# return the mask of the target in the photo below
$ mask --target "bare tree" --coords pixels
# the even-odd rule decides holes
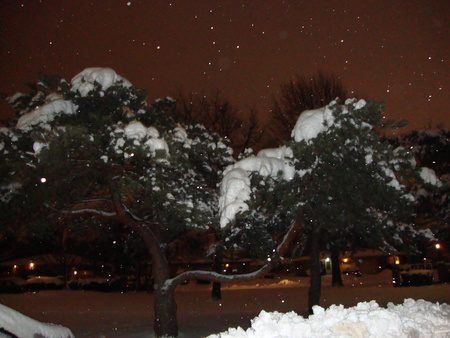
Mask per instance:
[[[320,71],[315,76],[309,77],[305,77],[297,75],[295,79],[291,79],[289,83],[281,85],[280,95],[279,99],[274,97],[272,111],[268,124],[272,135],[273,143],[279,144],[285,140],[289,139],[292,130],[298,118],[299,114],[305,110],[318,108],[326,105],[333,100],[337,98],[345,100],[348,94],[340,78],[332,74],[325,74]]]
[[[230,145],[233,149],[236,156],[244,152],[245,150],[258,145],[262,136],[261,127],[258,118],[258,113],[255,109],[251,109],[249,113],[244,112],[235,105],[231,104],[229,100],[222,98],[220,90],[216,90],[212,95],[208,95],[205,91],[198,93],[192,93],[185,95],[179,89],[177,99],[178,104],[175,119],[182,122],[192,124],[201,123],[207,128],[217,133],[230,141]]]

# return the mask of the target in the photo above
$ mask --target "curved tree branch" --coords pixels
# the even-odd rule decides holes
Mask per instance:
[[[300,228],[300,221],[298,220],[293,222],[280,243],[275,250],[273,254],[260,269],[250,273],[234,275],[226,275],[211,271],[193,270],[184,272],[174,278],[166,280],[162,288],[164,292],[172,291],[180,284],[184,281],[196,278],[200,278],[215,282],[242,282],[256,278],[268,272],[282,261],[282,257],[287,251],[290,245],[296,236]]]

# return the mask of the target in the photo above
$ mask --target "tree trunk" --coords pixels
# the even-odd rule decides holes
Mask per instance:
[[[214,255],[213,264],[213,271],[220,273],[222,272],[222,265],[223,259],[222,248],[216,248],[216,254]],[[213,283],[211,295],[212,300],[216,301],[220,301],[222,299],[221,296],[221,284],[222,283],[214,281]]]
[[[313,230],[311,237],[310,260],[310,286],[308,296],[309,296],[308,303],[308,309],[310,314],[312,314],[312,307],[315,305],[319,305],[320,301],[321,289],[321,270],[320,257],[319,238],[319,234]]]
[[[211,295],[211,299],[215,301],[219,301],[222,299],[221,296],[221,282],[213,282],[212,290]]]
[[[150,222],[138,221],[129,214],[119,199],[115,199],[114,204],[117,216],[121,222],[132,230],[138,232],[145,244],[149,252],[152,259],[153,276],[155,281],[154,288],[154,329],[156,337],[174,337],[178,336],[177,312],[177,308],[174,296],[174,288],[163,290],[164,283],[170,278],[169,265],[166,257],[162,239],[160,235],[159,226]]]
[[[295,237],[300,227],[300,222],[293,222],[288,231],[274,253],[274,256],[260,269],[257,272],[235,276],[222,275],[215,272],[195,271],[188,271],[181,274],[170,280],[169,265],[167,261],[160,232],[159,226],[151,222],[146,222],[138,220],[129,213],[121,202],[112,184],[113,203],[116,213],[116,217],[126,226],[132,230],[138,232],[145,244],[149,252],[152,259],[153,276],[155,281],[154,290],[155,299],[154,302],[154,329],[156,337],[175,337],[178,335],[177,312],[177,308],[174,295],[176,286],[180,284],[182,280],[201,277],[216,281],[242,281],[254,278],[270,270],[274,265],[280,261],[280,257],[285,254],[288,249],[290,244]],[[320,281],[320,263],[319,265],[319,283]],[[319,297],[320,295],[320,284],[319,286]]]
[[[339,258],[339,251],[334,245],[331,249],[331,254],[332,274],[332,286],[343,286],[342,276],[341,274]]]
[[[153,274],[155,279],[154,294],[154,329],[156,337],[175,337],[178,335],[177,312],[177,307],[174,295],[174,289],[162,290],[165,281],[170,277],[169,274],[168,264],[158,267],[155,263],[153,266]]]

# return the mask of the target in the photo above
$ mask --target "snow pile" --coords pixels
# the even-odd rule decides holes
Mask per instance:
[[[45,124],[54,120],[55,117],[60,114],[74,114],[78,108],[78,107],[72,103],[73,102],[61,99],[56,99],[51,101],[20,117],[17,123],[17,128],[25,130],[29,129],[32,125]]]
[[[75,76],[71,81],[72,86],[71,91],[78,91],[82,97],[86,97],[92,90],[94,90],[96,84],[100,85],[102,90],[105,91],[110,87],[120,81],[124,87],[131,87],[132,85],[129,81],[118,75],[113,69],[107,68],[101,68],[95,67],[93,68],[88,68],[84,70]]]
[[[262,311],[259,316],[252,320],[252,326],[246,331],[241,328],[231,328],[226,332],[208,336],[211,338],[253,338],[266,338],[281,337],[285,338],[304,337],[431,337],[435,338],[442,337],[450,337],[450,306],[446,304],[433,303],[422,300],[405,299],[403,305],[396,305],[389,303],[386,309],[380,307],[375,301],[358,303],[356,307],[345,308],[341,305],[332,305],[326,310],[318,306],[313,307],[314,314],[305,319],[293,312],[284,314],[277,312],[270,313]]]
[[[9,337],[8,333],[12,334],[11,337],[35,337],[58,338],[63,338],[74,337],[73,333],[67,328],[53,324],[42,323],[28,317],[10,308],[0,304],[0,337],[3,337],[2,333],[6,333],[5,337]]]

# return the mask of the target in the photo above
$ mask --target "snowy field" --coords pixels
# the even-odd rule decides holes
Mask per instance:
[[[144,292],[112,293],[73,291],[42,291],[36,293],[16,294],[0,294],[0,303],[39,321],[62,325],[70,329],[76,337],[152,337],[152,315],[153,302],[152,295]],[[221,303],[210,300],[210,286],[198,284],[194,281],[177,289],[178,317],[181,337],[203,337],[240,326],[244,329],[250,328],[250,320],[258,316],[262,310],[269,312],[278,311],[282,313],[293,311],[302,316],[307,314],[308,277],[289,277],[284,276],[273,279],[262,279],[238,285],[224,284]],[[379,306],[385,308],[389,302],[396,304],[403,304],[405,299],[422,299],[432,303],[436,302],[450,304],[450,284],[435,284],[430,286],[394,288],[390,282],[390,272],[386,271],[377,275],[363,275],[362,277],[344,276],[345,288],[330,287],[330,276],[324,276],[321,306],[327,308],[334,304],[342,304],[347,308],[356,306],[359,302],[369,302],[375,299]],[[268,323],[273,326],[273,322],[276,318],[286,321],[288,317],[280,315],[262,314],[254,325],[262,326]],[[347,310],[335,307],[324,312],[334,311],[332,317],[337,318]],[[230,335],[227,337],[254,337],[250,335],[244,335],[242,329],[239,335]],[[289,319],[298,322],[291,313]],[[450,337],[450,331],[441,336]],[[379,311],[373,303],[372,309]],[[413,308],[416,304],[409,302]],[[450,326],[449,318],[446,327]],[[269,337],[259,334],[258,337]],[[432,307],[436,309],[435,303]],[[381,317],[386,316],[384,312]]]

